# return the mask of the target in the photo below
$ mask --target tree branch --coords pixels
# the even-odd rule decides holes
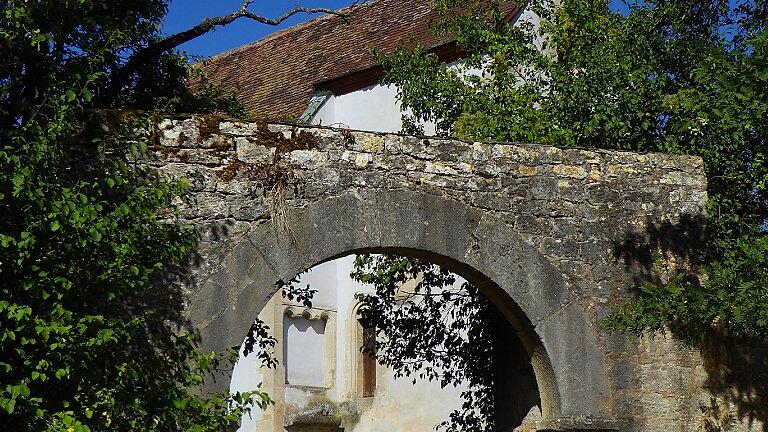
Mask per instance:
[[[102,96],[113,97],[128,83],[133,73],[141,66],[148,63],[162,54],[196,38],[208,33],[218,27],[224,27],[241,18],[246,18],[266,25],[277,26],[292,17],[299,14],[332,14],[347,19],[346,13],[328,8],[314,8],[297,6],[274,19],[258,15],[248,9],[255,0],[243,0],[241,7],[237,10],[229,14],[205,19],[195,26],[157,41],[135,51],[129,58],[125,64],[113,73],[107,88]],[[355,0],[350,6],[357,4],[359,0]]]
[[[264,24],[272,26],[277,26],[293,16],[301,13],[312,14],[330,14],[342,17],[346,19],[346,14],[336,10],[325,8],[311,8],[296,6],[292,9],[276,18],[269,18],[258,15],[247,9],[253,2],[253,0],[244,0],[239,10],[227,15],[205,19],[197,25],[187,30],[177,33],[166,38],[141,50],[137,51],[131,59],[138,56],[143,56],[142,52],[148,52],[151,54],[158,54],[167,51],[207,33],[220,26],[225,26],[241,18],[246,18]]]

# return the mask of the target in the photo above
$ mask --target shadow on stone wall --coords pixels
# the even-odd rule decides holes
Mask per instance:
[[[189,302],[191,298],[202,293],[193,291],[203,285],[206,279],[213,277],[218,269],[216,263],[223,258],[227,248],[211,248],[211,245],[229,243],[237,232],[235,221],[229,219],[225,219],[210,223],[205,223],[198,225],[191,225],[196,231],[198,242],[197,246],[192,250],[183,263],[167,272],[165,276],[164,287],[174,285],[173,291],[180,298],[179,305],[183,305],[183,309],[175,322],[176,327],[179,331],[192,335],[197,346],[204,346],[203,335],[200,328],[189,316]],[[206,395],[216,394],[228,390],[228,385],[231,379],[233,368],[240,350],[240,346],[225,346],[215,350],[219,355],[209,371],[203,376],[203,385],[199,392]],[[260,329],[255,329],[254,334],[260,335]],[[231,432],[237,429],[236,423]],[[264,339],[268,344],[269,338]]]
[[[651,221],[644,222],[645,230],[626,233],[623,238],[614,244],[614,255],[617,262],[622,262],[626,270],[632,277],[634,283],[659,283],[661,276],[658,272],[657,265],[660,260],[664,260],[676,269],[686,272],[690,277],[694,277],[695,269],[705,261],[707,255],[704,249],[705,219],[702,215],[682,215],[679,222],[673,223],[667,220],[662,223]]]
[[[743,346],[721,334],[714,334],[697,346],[688,346],[693,352],[698,349],[705,376],[701,376],[692,370],[694,384],[702,388],[692,390],[700,394],[690,394],[693,403],[698,403],[699,424],[691,424],[692,430],[711,432],[751,430],[768,431],[768,344],[753,346]],[[644,230],[627,233],[614,244],[614,255],[617,263],[621,263],[636,287],[646,283],[662,283],[671,272],[682,272],[687,280],[699,280],[695,270],[706,261],[705,238],[705,217],[684,215],[678,223],[646,221]]]
[[[768,344],[746,347],[738,346],[733,342],[721,337],[714,337],[701,346],[700,350],[707,375],[704,386],[713,395],[708,402],[701,404],[700,408],[702,413],[704,430],[708,432],[736,430],[733,427],[734,423],[747,423],[756,430],[768,431]]]

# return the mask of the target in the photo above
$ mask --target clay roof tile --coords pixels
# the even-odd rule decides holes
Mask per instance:
[[[316,84],[375,67],[376,62],[371,52],[373,47],[385,52],[392,52],[411,35],[424,47],[436,47],[451,42],[430,33],[430,26],[437,17],[427,0],[374,0],[346,8],[347,19],[333,15],[326,15],[272,34],[265,38],[213,57],[199,64],[211,83],[234,92],[249,113],[257,117],[277,119],[296,118],[305,110]]]

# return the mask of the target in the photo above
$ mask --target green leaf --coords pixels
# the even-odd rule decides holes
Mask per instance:
[[[0,406],[7,414],[11,414],[14,412],[15,408],[16,400],[14,399],[8,399],[0,397]]]
[[[99,242],[102,238],[102,234],[99,230],[95,228],[92,228],[88,230],[89,238],[95,242]]]

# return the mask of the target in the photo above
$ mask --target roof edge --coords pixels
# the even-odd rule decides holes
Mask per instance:
[[[381,65],[376,64],[367,68],[350,72],[341,76],[315,83],[314,84],[315,93],[329,91],[336,95],[342,95],[346,94],[369,87],[378,83],[383,75],[383,69]],[[468,53],[461,51],[456,40],[450,40],[428,48],[427,51],[436,55],[441,63],[449,63],[454,62],[466,57]],[[522,13],[523,8],[515,4],[513,8],[505,15],[506,22],[512,22]]]
[[[335,14],[325,13],[308,20],[271,33],[264,37],[214,55],[207,57],[199,62],[193,63],[193,65],[199,65],[203,63],[217,60],[268,42],[292,31],[297,31],[302,28],[313,25],[322,20],[335,19],[333,18],[345,19]],[[379,0],[363,0],[362,2],[356,1],[352,4],[337,11],[341,13],[346,12],[352,13],[364,7],[368,7],[376,3]]]

